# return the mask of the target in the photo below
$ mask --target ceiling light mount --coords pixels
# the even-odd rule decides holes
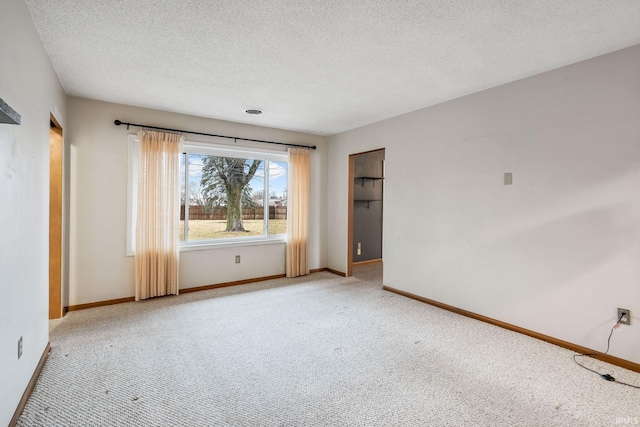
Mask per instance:
[[[244,112],[249,115],[259,115],[263,114],[263,110],[259,109],[246,109]]]

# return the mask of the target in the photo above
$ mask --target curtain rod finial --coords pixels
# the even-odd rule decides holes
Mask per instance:
[[[116,126],[119,126],[123,123],[119,120],[115,120],[114,123]]]

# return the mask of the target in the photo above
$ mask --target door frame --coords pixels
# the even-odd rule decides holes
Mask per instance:
[[[56,118],[51,113],[50,118],[50,142],[49,197],[49,319],[58,319],[64,315],[63,310],[62,285],[63,277],[63,178],[64,153],[63,130]]]
[[[354,175],[355,157],[359,155],[380,151],[385,151],[384,147],[380,148],[352,154],[349,155],[348,174],[348,222],[347,245],[347,256],[346,277],[349,277],[353,275],[353,228],[354,206]],[[384,189],[383,191],[383,198],[384,196]],[[384,245],[383,247],[383,254],[384,252]],[[383,240],[383,246],[384,244],[384,238]]]

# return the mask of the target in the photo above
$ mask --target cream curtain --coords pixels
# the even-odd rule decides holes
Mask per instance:
[[[288,198],[287,203],[287,232],[286,263],[286,277],[295,277],[309,274],[308,259],[308,242],[310,186],[310,153],[308,149],[294,148],[289,148]]]
[[[180,157],[183,136],[179,134],[148,130],[140,130],[139,134],[138,197],[137,207],[135,268],[136,300],[165,295],[178,294],[179,235],[180,195]]]

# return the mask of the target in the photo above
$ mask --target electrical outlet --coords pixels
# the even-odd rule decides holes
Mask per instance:
[[[236,255],[235,258],[235,263],[238,264],[241,262],[241,258],[240,255]]]
[[[361,242],[358,242],[357,245],[357,255],[360,256],[361,254]]]
[[[18,359],[20,359],[22,355],[23,351],[23,337],[21,336],[18,341]]]
[[[620,319],[619,323],[621,324],[630,325],[631,318],[631,314],[629,309],[618,308],[618,315],[617,319]]]

